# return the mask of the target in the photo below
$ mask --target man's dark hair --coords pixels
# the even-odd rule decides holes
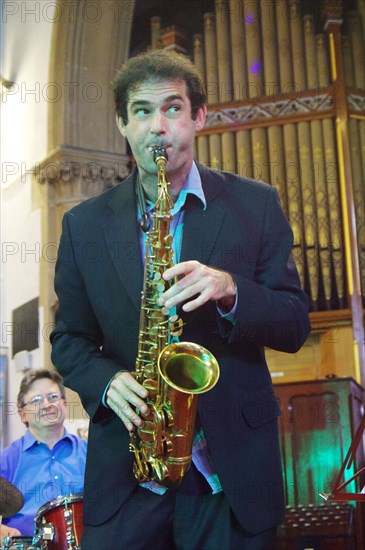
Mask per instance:
[[[58,372],[52,370],[46,369],[33,369],[35,370],[30,370],[26,373],[21,382],[19,392],[17,398],[17,404],[19,408],[24,407],[24,397],[31,387],[34,382],[41,379],[49,379],[57,384],[59,388],[62,398],[65,398],[65,388],[63,384],[63,380],[61,376]]]
[[[194,65],[186,55],[179,54],[174,51],[158,50],[140,54],[127,60],[122,66],[116,77],[114,84],[114,95],[116,111],[117,115],[122,118],[123,124],[128,124],[127,106],[129,98],[129,94],[137,89],[139,85],[145,82],[157,82],[165,80],[176,80],[185,81],[187,88],[187,94],[191,103],[192,119],[195,120],[199,109],[206,104],[206,93],[203,79]]]

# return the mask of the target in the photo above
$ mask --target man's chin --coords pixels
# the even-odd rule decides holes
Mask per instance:
[[[41,422],[45,425],[50,424],[55,425],[53,424],[61,423],[63,422],[63,418],[61,418],[59,414],[55,413],[51,413],[53,414],[49,414],[41,416]]]

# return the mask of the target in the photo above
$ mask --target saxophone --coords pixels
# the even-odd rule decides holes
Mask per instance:
[[[135,454],[133,472],[139,482],[154,481],[169,488],[177,488],[191,464],[194,426],[196,414],[198,394],[208,391],[217,383],[219,376],[219,366],[214,356],[206,348],[194,343],[172,341],[182,334],[182,320],[176,315],[170,315],[170,311],[166,308],[158,306],[157,301],[160,295],[175,282],[162,279],[163,272],[173,265],[172,237],[169,232],[173,202],[169,195],[166,174],[167,154],[161,146],[153,150],[158,172],[158,196],[152,219],[152,229],[146,234],[144,279],[141,304],[138,349],[136,364],[136,380],[148,390],[147,404],[149,408],[148,416],[144,418],[144,426],[131,434],[130,451]]]

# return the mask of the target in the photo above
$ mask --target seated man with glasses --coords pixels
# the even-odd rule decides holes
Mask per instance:
[[[34,519],[39,508],[47,502],[57,497],[83,492],[84,476],[87,442],[67,432],[64,426],[67,405],[62,377],[55,371],[40,369],[28,371],[22,379],[17,399],[18,412],[27,429],[24,435],[15,441],[0,454],[0,475],[15,486],[24,497],[24,506],[14,515],[4,519],[0,529],[0,540],[7,536],[32,536],[34,532]]]

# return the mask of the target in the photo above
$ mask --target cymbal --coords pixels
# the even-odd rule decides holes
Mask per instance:
[[[12,484],[4,478],[0,476],[0,514],[4,517],[9,517],[17,513],[23,506],[24,502],[24,498],[20,491]]]

